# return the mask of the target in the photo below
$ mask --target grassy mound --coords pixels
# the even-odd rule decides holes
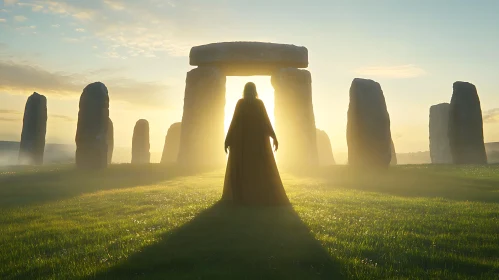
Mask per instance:
[[[331,167],[292,175],[282,174],[286,190],[293,206],[271,208],[235,207],[219,203],[223,182],[223,172],[192,172],[172,166],[148,165],[143,166],[113,165],[109,169],[96,172],[84,172],[65,166],[24,169],[0,173],[0,279],[354,279],[499,279],[499,173],[496,166],[416,166],[396,167],[384,172],[353,171],[344,166]]]

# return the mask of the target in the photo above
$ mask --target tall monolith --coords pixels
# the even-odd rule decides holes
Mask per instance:
[[[219,167],[226,164],[226,158],[223,149],[220,149],[220,143],[224,144],[224,117],[226,76],[221,70],[215,67],[207,66],[201,66],[188,72],[186,82],[182,120],[181,139],[178,156],[178,165],[194,167],[199,166]]]
[[[19,154],[19,164],[32,164],[39,165],[43,164],[47,119],[47,101],[46,97],[35,92],[27,99],[25,107]]]
[[[144,119],[139,119],[134,128],[133,134],[132,145],[132,155],[131,164],[145,164],[150,163],[150,153],[149,130],[149,125],[148,121]]]
[[[388,167],[391,161],[391,141],[390,118],[388,112],[384,96],[380,84],[372,80],[355,78],[351,84],[350,93],[350,102],[348,112],[347,130],[348,160],[349,164],[353,166],[376,167]]]
[[[275,111],[275,132],[280,143],[278,152],[276,154],[278,165],[285,168],[296,168],[317,166],[319,162],[318,158],[316,132],[315,118],[312,99],[312,81],[310,72],[306,70],[293,68],[282,68],[277,70],[271,77],[271,82],[275,90],[274,95]]]
[[[178,122],[171,125],[167,132],[165,139],[164,147],[161,160],[161,163],[174,163],[177,161],[180,143],[181,127],[181,122]]]
[[[479,97],[475,86],[471,83],[458,81],[453,84],[453,93],[450,105],[449,114],[449,122],[448,133],[450,148],[454,164],[487,164],[487,157],[485,149],[483,131],[483,123],[481,107]]]
[[[450,103],[441,103],[430,107],[429,124],[429,132],[430,152],[431,162],[434,164],[448,164],[452,163],[452,156],[450,148],[448,133],[449,123],[449,115]]]
[[[109,97],[107,88],[102,82],[96,82],[85,86],[79,102],[79,107],[77,129],[75,140],[76,144],[76,156],[75,154],[76,165],[78,168],[93,169],[98,169],[107,167],[108,157],[108,146],[107,139],[109,116]]]
[[[325,131],[318,129],[316,129],[317,150],[318,156],[319,164],[323,166],[332,165],[336,164],[335,163],[335,162],[330,141],[330,139]]]
[[[112,121],[109,117],[108,121],[107,140],[108,150],[107,159],[107,163],[111,165],[113,153],[114,147],[114,126]]]

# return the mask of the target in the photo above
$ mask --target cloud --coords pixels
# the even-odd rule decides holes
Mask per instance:
[[[78,120],[74,118],[69,116],[63,115],[52,114],[47,117],[50,119],[52,118],[61,120],[71,122],[75,122]]]
[[[37,12],[42,10],[44,6],[32,3],[26,3],[20,2],[22,3],[17,3],[18,6],[23,7],[28,7],[32,9],[32,11]]]
[[[50,26],[54,28],[58,28],[61,26],[58,24],[54,24]]]
[[[15,121],[22,120],[23,111],[14,110],[10,110],[0,109],[0,120],[7,121]],[[76,122],[78,120],[74,118],[69,116],[63,115],[54,114],[50,114],[48,117],[51,119],[56,119],[64,121],[72,122]]]
[[[81,28],[78,28],[74,30],[77,32],[85,32],[85,29]]]
[[[18,22],[23,22],[27,20],[28,19],[24,16],[17,15],[19,16],[14,16],[14,20]]]
[[[212,41],[223,40],[233,32],[226,20],[229,13],[226,9],[226,0],[200,1],[186,1],[170,0],[166,1],[154,0],[108,0],[78,1],[62,0],[58,1],[50,0],[34,0],[35,4],[43,7],[40,12],[58,15],[64,18],[69,18],[78,22],[78,26],[85,29],[87,33],[102,41],[108,49],[102,51],[110,55],[107,57],[118,58],[133,56],[154,57],[161,52],[173,56],[187,56],[192,46],[204,43],[208,37]]]
[[[76,19],[83,21],[92,19],[97,10],[100,6],[94,7],[87,7],[86,5],[99,2],[100,1],[81,1],[82,3],[73,3],[77,1],[67,1],[63,0],[59,1],[49,0],[35,0],[34,4],[41,7],[36,10],[41,12],[65,16],[70,16]]]
[[[408,65],[390,66],[368,67],[363,67],[355,70],[356,74],[367,77],[372,77],[391,78],[395,79],[412,78],[421,76],[427,74],[423,69],[416,66],[412,64],[406,64]]]
[[[4,0],[4,4],[7,6],[10,6],[15,4],[19,1],[17,0]]]
[[[77,38],[73,37],[65,37],[61,39],[64,41],[70,43],[79,43],[84,41],[88,38],[86,37],[81,37]]]
[[[1,117],[0,115],[0,121],[3,122],[18,122],[23,119],[21,118],[17,118]]]
[[[34,25],[30,25],[32,26],[25,26],[17,27],[16,30],[23,30],[32,29],[36,29],[36,26]]]
[[[124,10],[125,8],[123,4],[117,1],[104,0],[104,3],[112,9],[117,10]]]
[[[483,122],[488,123],[494,123],[499,122],[499,108],[495,108],[484,112],[483,115]]]
[[[0,18],[0,23],[4,23],[8,21],[7,20],[3,18]]]
[[[35,91],[43,94],[64,97],[78,98],[86,85],[100,79],[96,79],[97,75],[90,73],[90,75],[49,71],[40,67],[27,64],[23,64],[5,61],[0,61],[0,91],[4,91],[13,94],[24,94],[28,95]],[[162,84],[150,82],[144,82],[126,78],[115,77],[101,80],[108,88],[111,100],[126,102],[134,106],[164,109],[168,99],[168,87]]]
[[[22,118],[23,112],[16,110],[14,110],[0,109],[0,122],[17,122],[22,121]]]
[[[16,110],[12,110],[0,109],[0,114],[20,114],[23,112]]]

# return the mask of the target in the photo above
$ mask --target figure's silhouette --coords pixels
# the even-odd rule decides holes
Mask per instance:
[[[246,83],[244,90],[244,98],[238,101],[225,141],[225,151],[229,150],[229,155],[226,172],[222,199],[238,204],[251,205],[278,205],[289,204],[276,164],[269,137],[273,139],[274,149],[278,150],[278,142],[263,102],[258,98],[255,83]]]

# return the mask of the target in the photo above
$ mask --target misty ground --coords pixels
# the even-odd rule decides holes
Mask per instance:
[[[37,168],[24,167],[0,172],[0,279],[322,279],[499,279],[499,173],[497,165],[475,167],[433,166],[427,165],[394,167],[385,172],[354,171],[343,165],[310,171],[281,174],[293,207],[264,208],[234,207],[218,203],[223,186],[223,170],[213,172],[189,171],[173,166],[150,165],[136,166],[125,165],[112,165],[108,170],[93,172],[78,171],[69,166],[60,165]]]

